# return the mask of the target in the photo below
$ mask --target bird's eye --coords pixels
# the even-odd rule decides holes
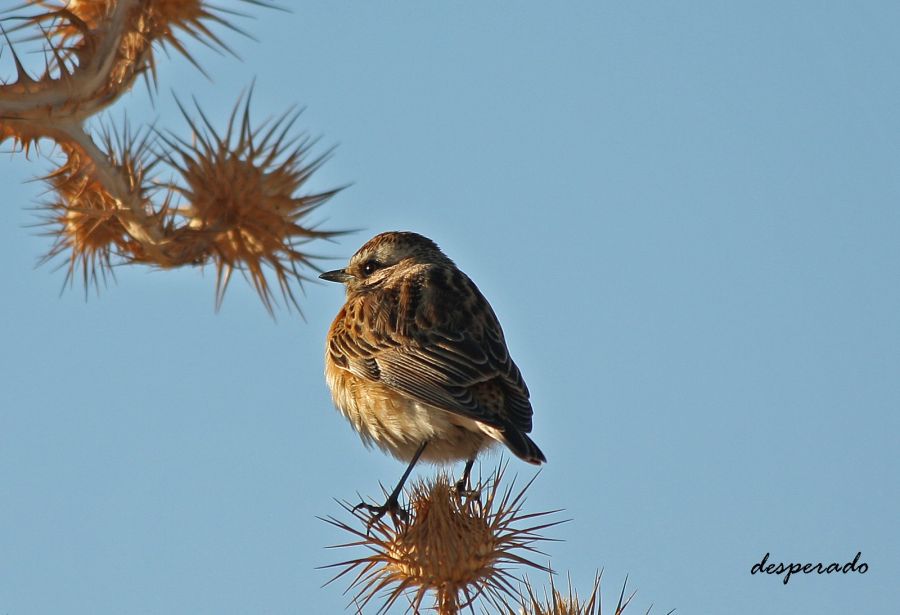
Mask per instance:
[[[362,269],[362,273],[366,276],[370,275],[382,266],[376,260],[370,260],[363,264]]]

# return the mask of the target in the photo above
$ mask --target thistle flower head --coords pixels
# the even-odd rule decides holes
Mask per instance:
[[[34,95],[33,99],[56,113],[85,117],[110,104],[132,86],[135,76],[149,74],[156,83],[156,52],[165,47],[173,48],[205,74],[202,68],[185,44],[187,39],[193,39],[217,51],[235,54],[214,30],[222,27],[250,36],[234,25],[229,17],[242,14],[215,6],[206,0],[26,0],[23,7],[39,7],[42,11],[21,19],[15,30],[30,28],[35,32],[30,38],[45,41],[46,70],[40,78],[33,79],[18,65],[19,80],[0,89],[0,98],[6,89],[10,94],[23,89]],[[277,8],[274,4],[257,0],[243,0],[254,5]]]
[[[600,615],[600,584],[602,572],[596,575],[591,592],[586,600],[582,600],[572,586],[571,577],[568,581],[568,589],[565,593],[556,586],[553,575],[550,575],[550,587],[549,596],[545,590],[542,600],[530,581],[526,581],[523,596],[522,612],[526,615]],[[623,601],[620,597],[620,601],[613,615],[620,615],[624,610],[630,599]]]
[[[244,33],[225,18],[225,14],[240,15],[234,11],[225,10],[205,0],[134,0],[126,35],[141,34],[147,43],[156,41],[171,45],[188,58],[192,59],[178,36],[178,30],[207,45],[226,51],[231,51],[208,26],[215,23],[235,31]],[[31,16],[30,23],[50,22],[47,35],[70,45],[98,30],[113,12],[120,0],[26,0],[26,4],[44,8],[46,12]],[[248,3],[275,9],[275,4],[250,0],[243,0]],[[132,40],[127,43],[133,45],[138,41]]]
[[[65,284],[70,284],[73,280],[76,271],[81,270],[85,289],[98,282],[98,273],[105,280],[112,267],[111,256],[113,247],[119,244],[125,235],[124,229],[115,217],[115,208],[109,206],[102,192],[96,192],[88,188],[79,198],[79,206],[68,206],[60,200],[45,206],[52,214],[46,217],[45,224],[54,224],[58,226],[55,232],[56,240],[41,262],[47,262],[64,253],[68,253],[68,266]]]
[[[287,137],[298,115],[291,111],[256,128],[251,127],[249,116],[250,97],[242,104],[240,99],[235,106],[224,135],[220,136],[198,107],[202,126],[193,121],[182,106],[183,112],[193,131],[193,139],[189,142],[172,134],[162,137],[170,150],[163,156],[182,178],[170,186],[186,203],[174,212],[186,222],[180,230],[181,239],[202,241],[217,270],[216,303],[221,303],[233,270],[238,269],[248,277],[271,313],[273,292],[265,270],[272,272],[286,302],[299,308],[291,286],[307,279],[298,266],[312,266],[312,256],[300,250],[300,245],[314,239],[333,237],[340,233],[317,230],[303,220],[309,213],[336,193],[339,189],[316,193],[296,194],[312,174],[324,161],[328,154],[307,161],[313,141],[307,137],[298,139]]]
[[[48,234],[56,237],[56,241],[40,262],[47,262],[67,252],[68,270],[65,282],[72,283],[75,271],[80,268],[86,290],[92,282],[96,286],[99,274],[104,280],[111,271],[113,255],[125,255],[133,250],[136,244],[129,236],[121,219],[128,213],[120,207],[106,186],[97,179],[96,161],[87,156],[76,144],[66,143],[61,148],[67,160],[55,170],[44,178],[55,198],[43,206],[47,213],[43,225],[52,227]],[[124,181],[126,190],[144,199],[143,175],[154,164],[147,161],[150,132],[134,135],[126,125],[122,132],[111,128],[104,131],[101,139],[105,156],[104,164],[117,171],[119,179]]]
[[[433,594],[438,613],[455,613],[471,604],[480,596],[498,608],[507,608],[506,599],[517,596],[514,586],[516,578],[508,566],[515,564],[550,570],[524,557],[529,553],[539,553],[534,544],[545,539],[538,533],[559,522],[548,522],[520,527],[522,523],[554,512],[522,513],[525,493],[530,483],[515,494],[511,485],[502,490],[500,485],[503,473],[502,467],[490,479],[477,485],[474,492],[458,494],[445,473],[432,480],[419,482],[410,489],[410,521],[396,524],[380,519],[370,525],[367,515],[345,506],[364,527],[359,529],[347,523],[330,518],[325,520],[355,536],[358,540],[343,546],[365,546],[371,553],[367,556],[333,565],[344,569],[331,581],[355,572],[349,591],[354,593],[354,602],[361,608],[380,595],[385,599],[379,612],[385,612],[402,597],[409,599],[410,611],[418,612],[427,594]]]
[[[86,26],[80,31],[97,29],[103,19],[107,18],[115,6],[117,0],[70,0],[66,1],[38,0],[29,0],[30,4],[42,6],[51,11],[66,11]],[[75,23],[55,23],[51,34],[69,38],[80,36]]]
[[[545,590],[541,599],[529,580],[525,581],[525,590],[521,592],[520,607],[517,612],[507,611],[508,615],[601,615],[604,611],[601,602],[601,585],[602,569],[596,575],[590,593],[586,599],[582,600],[573,588],[570,576],[568,580],[568,587],[566,591],[561,590],[556,586],[552,573],[550,577],[550,589],[549,593]],[[637,592],[631,592],[626,598],[626,589],[628,580],[627,575],[612,615],[622,615],[633,599]],[[644,614],[648,615],[651,613],[653,605],[651,605]],[[674,608],[665,615],[671,615],[675,612]]]

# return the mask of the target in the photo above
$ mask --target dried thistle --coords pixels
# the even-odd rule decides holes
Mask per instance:
[[[135,77],[149,71],[156,82],[156,51],[168,46],[176,50],[199,70],[206,74],[184,43],[184,38],[190,38],[218,51],[235,53],[212,29],[217,25],[250,37],[228,18],[240,14],[217,6],[205,0],[26,0],[25,6],[40,7],[43,11],[27,17],[19,28],[39,25],[48,44],[48,55],[53,58],[52,67],[58,71],[57,78],[87,70],[98,51],[105,46],[108,69],[105,88],[120,92],[130,86]],[[279,8],[273,4],[256,0],[241,0],[247,3],[270,8]],[[41,80],[51,80],[49,69]],[[118,24],[110,38],[110,26]]]
[[[285,300],[300,310],[291,285],[308,279],[298,267],[313,267],[312,257],[298,248],[307,241],[334,237],[338,232],[316,230],[303,219],[341,189],[298,195],[298,191],[327,158],[329,151],[311,160],[306,160],[314,141],[308,137],[290,138],[290,130],[300,113],[290,111],[253,129],[249,118],[250,98],[248,94],[242,106],[240,98],[233,110],[224,135],[220,136],[198,106],[202,126],[192,120],[186,110],[179,105],[193,132],[190,142],[171,133],[162,137],[168,149],[163,158],[181,175],[181,180],[169,186],[186,204],[173,212],[186,223],[172,231],[177,240],[205,246],[203,256],[212,259],[217,270],[216,305],[220,305],[233,270],[245,271],[270,313],[272,309],[272,290],[266,276],[266,267],[272,272]],[[244,106],[239,120],[238,111]]]
[[[360,610],[379,595],[384,600],[378,612],[383,614],[403,596],[409,601],[409,611],[418,613],[427,594],[433,594],[435,611],[442,614],[456,613],[472,604],[480,596],[496,607],[509,610],[507,599],[518,597],[514,584],[518,580],[510,569],[510,564],[519,564],[550,572],[547,568],[528,559],[520,552],[540,554],[534,543],[547,540],[540,532],[560,522],[547,522],[518,528],[522,522],[557,512],[523,513],[522,508],[530,482],[518,492],[513,492],[514,482],[501,490],[502,466],[491,478],[478,484],[474,491],[459,494],[446,474],[441,473],[435,479],[419,482],[410,489],[410,521],[393,524],[381,518],[372,522],[368,515],[342,504],[361,526],[357,527],[330,517],[326,521],[359,539],[339,547],[363,546],[372,552],[368,555],[329,566],[344,568],[329,583],[351,573],[356,573],[347,591],[354,593],[353,601]]]
[[[601,573],[597,573],[592,590],[586,601],[581,600],[572,585],[571,576],[568,580],[568,590],[565,594],[556,587],[553,575],[550,575],[550,591],[548,596],[545,589],[543,599],[539,598],[530,580],[526,580],[522,606],[524,614],[529,615],[599,615],[600,603],[600,587]],[[623,603],[621,598],[614,615],[620,615],[629,602],[630,598]]]
[[[47,262],[64,253],[68,253],[68,267],[66,282],[72,282],[74,272],[80,267],[86,291],[91,282],[97,284],[98,272],[105,279],[111,271],[113,255],[128,259],[127,255],[136,249],[136,243],[131,239],[123,222],[129,212],[120,208],[114,197],[98,179],[94,160],[86,155],[77,145],[64,142],[60,147],[67,160],[55,170],[43,178],[54,197],[42,207],[48,212],[42,225],[51,227],[48,233],[57,240],[40,262]],[[102,150],[105,155],[104,165],[118,172],[118,178],[124,181],[125,190],[131,197],[141,201],[148,201],[145,175],[156,163],[149,159],[150,130],[134,135],[127,125],[121,132],[113,128],[105,130],[102,135]]]
[[[521,597],[521,608],[515,615],[602,615],[601,594],[600,596],[602,570],[596,574],[589,596],[583,601],[578,595],[572,584],[570,576],[568,580],[568,587],[565,593],[557,588],[552,573],[550,577],[550,589],[549,596],[546,591],[541,599],[528,579],[525,583],[525,589]],[[625,595],[628,580],[626,576],[613,615],[621,615],[634,598],[636,592],[632,592],[626,599]],[[652,609],[652,605],[644,614],[649,615]],[[674,614],[674,609],[666,614]],[[510,610],[509,615],[514,615]]]
[[[302,271],[316,258],[300,246],[311,240],[334,237],[337,233],[317,230],[305,217],[338,190],[301,194],[302,187],[329,154],[308,160],[313,141],[304,135],[296,139],[290,132],[298,114],[290,111],[276,120],[251,128],[248,95],[239,120],[240,98],[222,137],[199,109],[200,127],[181,108],[194,133],[185,140],[172,133],[152,133],[161,139],[132,138],[127,127],[114,140],[107,131],[96,143],[84,121],[109,105],[131,87],[137,75],[155,78],[155,53],[163,47],[173,47],[197,66],[184,41],[191,38],[214,49],[233,53],[214,31],[216,25],[243,33],[229,18],[240,13],[220,8],[204,0],[30,0],[6,13],[37,9],[36,14],[4,17],[0,26],[16,66],[17,80],[0,84],[0,142],[10,140],[27,154],[42,138],[54,141],[66,160],[45,179],[55,194],[45,206],[45,223],[56,240],[43,261],[67,254],[69,283],[79,269],[86,286],[109,273],[115,264],[142,263],[164,268],[211,263],[217,268],[216,304],[219,308],[233,270],[238,269],[253,285],[271,314],[276,284],[287,305],[299,308],[294,292],[306,278]],[[6,32],[30,31],[44,46],[44,71],[36,78],[26,71]],[[160,181],[148,174],[155,165],[168,166],[180,177]],[[249,4],[277,9],[274,4],[257,0],[242,0]]]

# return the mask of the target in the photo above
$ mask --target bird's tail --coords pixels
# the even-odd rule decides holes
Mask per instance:
[[[534,441],[526,434],[512,426],[506,426],[502,435],[504,444],[517,456],[523,460],[532,464],[539,465],[546,462],[546,457]]]

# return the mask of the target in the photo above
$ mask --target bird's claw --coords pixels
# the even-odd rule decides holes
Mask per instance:
[[[365,509],[372,515],[367,523],[367,528],[371,529],[372,526],[387,513],[389,513],[394,524],[403,523],[408,523],[410,519],[409,512],[402,508],[396,498],[390,498],[382,505],[374,505],[362,502],[354,507],[354,512],[360,509]]]
[[[464,477],[455,483],[455,490],[458,496],[463,499],[473,498],[474,499],[480,499],[480,490],[472,488],[468,479],[468,477]]]

